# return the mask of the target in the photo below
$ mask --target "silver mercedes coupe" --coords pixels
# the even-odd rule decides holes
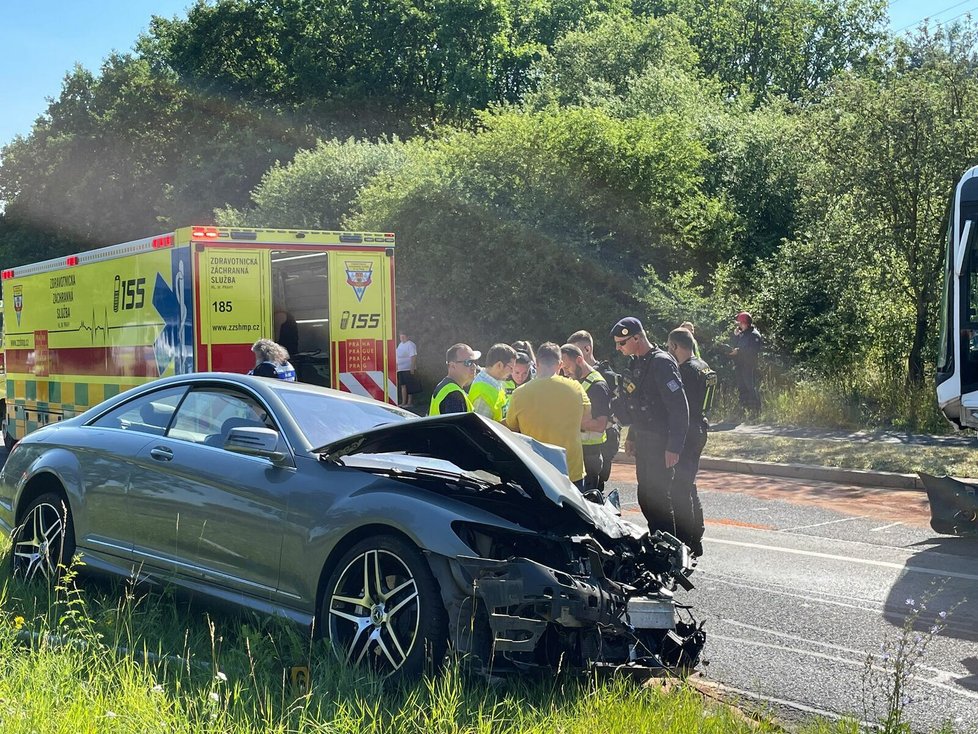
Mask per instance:
[[[669,534],[649,532],[619,518],[610,506],[586,501],[566,477],[563,453],[471,413],[420,419],[392,406],[319,387],[226,373],[205,373],[159,380],[121,394],[76,417],[34,432],[16,444],[0,474],[0,527],[11,533],[13,570],[21,576],[51,578],[78,553],[86,571],[163,582],[211,599],[264,613],[283,615],[326,636],[344,660],[395,675],[409,677],[441,661],[450,647],[480,668],[494,673],[556,666],[690,668],[696,665],[706,636],[685,607],[674,602],[676,587],[691,588],[689,550]]]

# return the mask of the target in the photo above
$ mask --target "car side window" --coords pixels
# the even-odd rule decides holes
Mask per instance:
[[[176,408],[187,389],[184,385],[148,393],[120,405],[100,417],[89,425],[96,427],[118,429],[156,435],[164,435]]]
[[[239,427],[258,427],[278,430],[264,408],[252,398],[236,391],[216,388],[205,388],[192,391],[181,404],[167,434],[171,438],[222,448],[232,428]]]

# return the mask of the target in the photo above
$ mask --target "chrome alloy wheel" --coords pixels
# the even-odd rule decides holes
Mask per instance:
[[[330,641],[349,663],[357,665],[365,662],[380,672],[393,673],[404,664],[419,639],[420,607],[417,583],[407,564],[392,551],[381,549],[371,549],[357,555],[342,571],[330,595],[328,628]]]
[[[32,580],[39,576],[47,580],[53,580],[57,575],[57,569],[63,554],[65,540],[63,511],[49,502],[42,502],[33,506],[22,524],[18,527],[13,544],[14,570],[16,574],[27,580]]]

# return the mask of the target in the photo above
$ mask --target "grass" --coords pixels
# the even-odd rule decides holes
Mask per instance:
[[[57,590],[5,578],[0,597],[0,730],[6,732],[244,732],[360,734],[389,732],[627,734],[638,732],[780,732],[776,725],[703,697],[688,685],[646,686],[622,677],[602,681],[559,675],[541,679],[516,678],[494,685],[466,674],[460,665],[450,661],[442,675],[393,687],[365,673],[338,664],[324,642],[307,640],[296,628],[278,620],[203,609],[163,591],[137,592],[123,583],[77,584],[72,571]],[[855,724],[815,721],[802,730],[806,734],[856,733]],[[311,671],[311,684],[307,692],[291,683],[291,666],[306,665]]]
[[[795,463],[852,469],[909,473],[920,471],[939,475],[945,473],[960,477],[978,477],[978,453],[974,448],[910,445],[879,442],[848,442],[843,440],[766,436],[721,431],[711,433],[704,454],[712,457],[786,463]]]

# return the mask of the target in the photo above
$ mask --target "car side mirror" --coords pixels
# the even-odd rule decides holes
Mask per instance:
[[[246,455],[266,458],[275,464],[281,464],[285,462],[287,454],[279,449],[280,437],[278,432],[267,428],[257,427],[236,427],[231,429],[224,443],[223,448],[229,451]]]

